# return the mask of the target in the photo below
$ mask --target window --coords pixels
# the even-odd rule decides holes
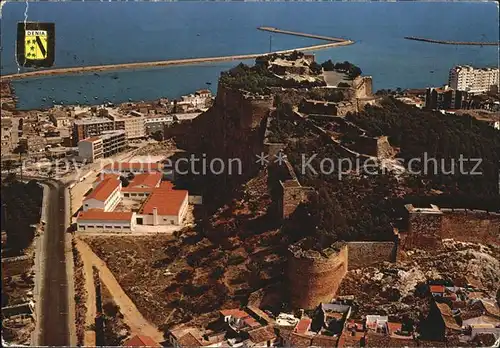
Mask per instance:
[[[114,227],[110,225],[106,225],[105,228],[107,229],[111,229]]]
[[[103,225],[96,225],[96,228],[98,228],[102,229],[103,227]]]
[[[174,224],[174,220],[170,220],[170,222],[173,226]]]

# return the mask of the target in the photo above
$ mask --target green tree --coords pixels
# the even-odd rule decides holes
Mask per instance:
[[[332,61],[333,60],[329,59],[321,64],[322,68],[326,71],[331,71],[335,70],[336,66],[335,65]]]
[[[312,73],[317,75],[321,74],[323,69],[321,65],[316,62],[312,62],[309,67]]]

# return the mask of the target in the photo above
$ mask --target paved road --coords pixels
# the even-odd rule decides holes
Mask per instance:
[[[47,182],[50,188],[47,225],[44,248],[45,259],[44,278],[42,282],[40,324],[41,329],[39,341],[39,344],[45,346],[68,346],[69,344],[67,279],[65,257],[65,232],[66,228],[65,213],[65,198],[63,185],[51,182]]]

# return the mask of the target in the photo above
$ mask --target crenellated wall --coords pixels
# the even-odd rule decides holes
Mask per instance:
[[[273,95],[253,95],[241,90],[231,89],[219,83],[217,96],[214,104],[221,107],[219,109],[230,115],[237,115],[239,120],[240,127],[244,129],[252,128],[253,129],[259,127],[263,119],[268,116],[269,110],[273,107],[274,99]]]

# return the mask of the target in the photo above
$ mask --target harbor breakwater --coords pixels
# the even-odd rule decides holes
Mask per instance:
[[[499,46],[500,42],[477,42],[459,41],[455,41],[439,40],[424,38],[408,36],[403,38],[406,38],[404,39],[431,43],[439,44],[452,45],[466,45],[485,46]]]
[[[126,63],[118,64],[71,67],[32,71],[15,74],[5,75],[0,77],[0,81],[7,81],[35,77],[62,75],[117,70],[149,68],[180,65],[185,65],[240,60],[254,59],[260,56],[273,53],[280,54],[290,53],[294,51],[309,51],[318,50],[354,44],[354,41],[350,40],[304,33],[288,31],[270,27],[260,27],[257,29],[289,35],[308,37],[328,41],[328,43],[290,49],[272,52],[258,53],[238,55],[211,57],[192,58],[169,60],[149,62]]]

